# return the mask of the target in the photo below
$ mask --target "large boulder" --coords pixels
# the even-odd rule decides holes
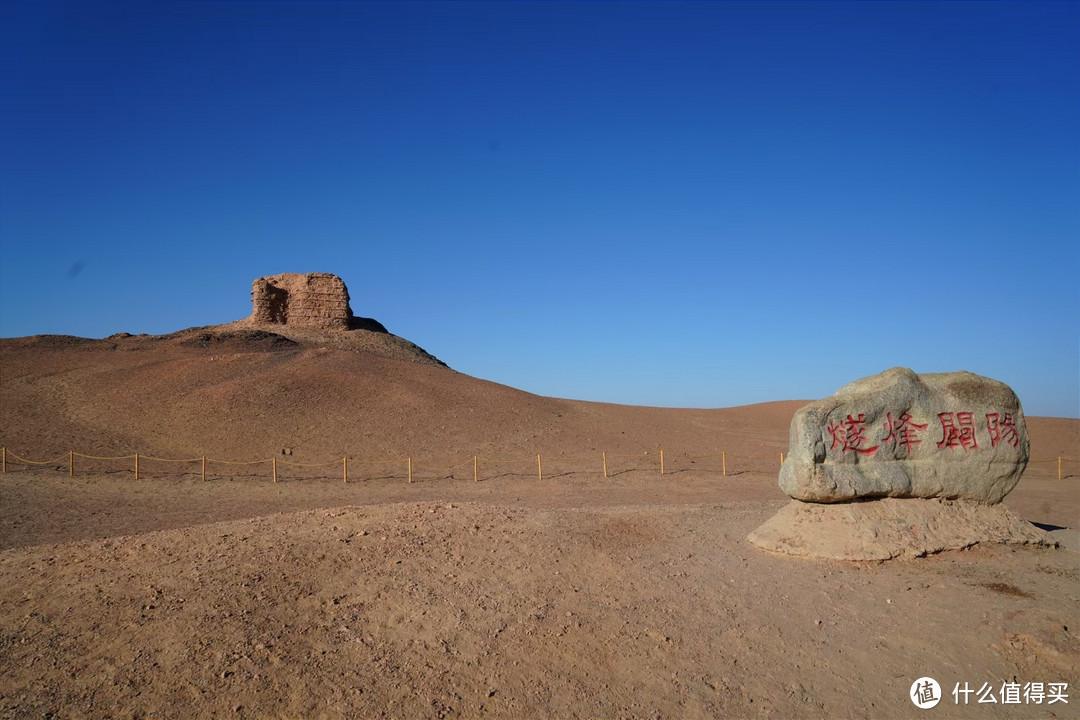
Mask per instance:
[[[894,368],[880,374],[849,383],[830,397],[811,403],[797,411],[791,423],[789,452],[780,472],[780,487],[796,500],[819,503],[834,503],[867,498],[938,498],[996,504],[1016,486],[1029,459],[1029,441],[1023,410],[1015,393],[1004,383],[964,371],[919,375],[906,368]]]
[[[1018,398],[1006,384],[966,372],[918,375],[906,368],[896,368],[846,385],[833,395],[797,410],[791,424],[789,453],[780,471],[780,486],[795,499],[750,535],[748,541],[763,549],[798,556],[854,560],[883,560],[899,556],[916,556],[988,542],[1056,546],[1054,538],[1010,512],[1000,501],[1015,487],[1028,461],[1029,443],[1025,420]]]

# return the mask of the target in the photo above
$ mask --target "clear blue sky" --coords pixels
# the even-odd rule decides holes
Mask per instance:
[[[373,317],[468,374],[546,395],[632,404],[707,407],[824,396],[851,380],[901,364],[922,372],[966,369],[1011,383],[1030,414],[1080,416],[1080,4],[1068,2],[647,3],[35,2],[1,5],[0,222],[0,335],[161,333],[245,317],[253,278],[280,272],[334,272],[347,281],[357,315]]]

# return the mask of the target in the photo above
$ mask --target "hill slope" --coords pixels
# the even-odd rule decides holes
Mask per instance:
[[[661,447],[688,452],[714,452],[738,445],[743,453],[772,455],[786,450],[786,426],[798,402],[773,403],[736,409],[688,410],[631,407],[542,397],[457,373],[411,343],[382,332],[358,330],[341,333],[272,333],[252,327],[221,326],[194,329],[166,336],[115,336],[100,341],[48,335],[0,341],[0,440],[14,452],[39,458],[59,456],[70,449],[96,454],[144,453],[186,457],[201,455],[240,460],[271,457],[288,448],[297,462],[317,462],[340,458],[424,457],[452,460],[477,453],[503,456],[507,453],[574,455],[584,453],[653,451]]]

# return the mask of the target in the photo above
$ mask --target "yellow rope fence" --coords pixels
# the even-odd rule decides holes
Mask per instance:
[[[40,461],[32,461],[13,454],[9,456],[15,460],[30,465],[58,465],[68,458],[66,456],[62,456],[54,460]],[[5,457],[5,465],[7,455],[6,448],[4,453]]]
[[[166,458],[136,453],[117,456],[98,456],[71,451],[57,458],[49,460],[31,460],[12,453],[3,446],[0,450],[0,472],[7,473],[9,462],[31,466],[68,466],[69,476],[74,477],[76,458],[111,462],[133,460],[134,479],[140,479],[140,462],[200,463],[201,480],[206,480],[208,465],[243,466],[271,465],[272,482],[278,482],[278,465],[299,468],[317,468],[340,467],[343,483],[349,483],[349,465],[405,464],[408,481],[413,483],[414,469],[426,473],[432,473],[441,478],[454,476],[454,471],[472,465],[474,481],[480,481],[480,465],[521,464],[535,464],[537,478],[543,481],[543,456],[539,454],[533,457],[514,459],[487,458],[476,455],[460,463],[434,467],[415,464],[412,458],[384,460],[361,460],[344,457],[340,460],[318,463],[304,463],[274,458],[250,461],[231,461],[204,457],[178,458]],[[696,455],[684,454],[667,456],[678,460],[721,459],[721,475],[729,476],[728,459],[776,461],[777,455],[740,455],[722,451],[718,453]],[[654,453],[648,452],[633,454],[600,453],[600,466],[605,478],[611,477],[608,458],[635,459],[658,459],[660,475],[667,475],[664,450]],[[1029,465],[1040,463],[1056,463],[1058,480],[1073,476],[1065,474],[1064,463],[1080,463],[1076,458],[1059,457],[1055,459],[1029,461]],[[582,457],[548,456],[548,464],[587,463],[594,461],[596,456]],[[780,467],[784,461],[784,453],[778,453]],[[622,471],[641,469],[634,467]]]
[[[1056,459],[1040,460],[1029,460],[1028,464],[1030,465],[1040,463],[1056,463],[1057,467],[1057,479],[1060,480],[1066,477],[1063,470],[1063,463],[1073,463],[1080,464],[1080,459],[1076,459],[1064,457],[1057,457]],[[1073,476],[1071,472],[1068,476],[1069,477]]]

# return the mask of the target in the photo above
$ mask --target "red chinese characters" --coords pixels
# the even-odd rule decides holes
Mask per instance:
[[[865,435],[865,413],[860,413],[857,418],[850,415],[840,423],[832,422],[826,427],[832,438],[831,451],[839,447],[841,452],[852,452],[864,455],[871,455],[877,451],[879,446],[863,447],[868,441]]]
[[[937,414],[942,426],[943,437],[937,444],[937,448],[952,448],[959,447],[964,450],[977,449],[978,447],[974,422],[974,412],[945,412]]]
[[[996,448],[999,442],[1006,442],[1015,448],[1019,447],[1020,441],[1018,433],[1012,413],[986,413],[987,423],[987,429],[990,436],[992,447]]]
[[[884,426],[886,437],[882,438],[882,443],[891,441],[905,448],[909,453],[913,446],[923,442],[918,436],[918,430],[925,430],[929,424],[917,424],[907,412],[901,413],[898,419],[894,419],[891,411],[887,416]]]
[[[929,423],[919,424],[912,415],[905,411],[896,416],[892,411],[887,413],[882,427],[884,434],[879,445],[869,446],[871,439],[866,436],[866,413],[847,415],[843,421],[831,421],[825,429],[831,437],[830,450],[869,456],[877,452],[881,446],[891,443],[910,454],[924,440],[920,435],[928,428]],[[942,433],[941,440],[935,445],[940,449],[979,450],[974,412],[965,411],[938,413]],[[1021,440],[1013,413],[998,412],[986,414],[986,427],[992,447],[996,448],[1002,442],[1015,448],[1019,448]]]

